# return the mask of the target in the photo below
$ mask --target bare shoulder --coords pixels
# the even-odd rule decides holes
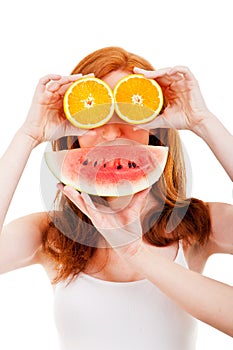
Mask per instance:
[[[16,219],[4,226],[3,233],[4,236],[9,236],[14,235],[15,239],[18,235],[23,235],[33,239],[34,238],[42,239],[43,232],[46,230],[49,224],[49,218],[48,213],[44,212],[36,212],[38,213],[33,213]]]
[[[210,249],[210,254],[219,253],[226,253],[233,254],[233,205],[225,203],[212,202],[208,203],[210,212],[211,222],[211,231],[209,243]]]
[[[35,213],[18,218],[4,226],[3,230],[0,236],[0,273],[4,273],[19,268],[31,265],[40,262],[37,260],[39,256],[38,252],[40,251],[42,244],[43,235],[49,224],[49,218],[47,212],[41,212],[39,213]]]
[[[189,268],[200,273],[202,272],[209,257],[214,254],[218,253],[222,253],[233,254],[233,206],[227,203],[209,202],[208,205],[210,214],[211,224],[211,230],[208,242],[202,246],[196,242],[190,245],[184,247],[186,259],[188,264]]]

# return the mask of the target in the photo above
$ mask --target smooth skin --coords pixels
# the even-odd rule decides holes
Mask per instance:
[[[0,236],[0,274],[22,267],[38,263],[43,265],[52,281],[55,274],[55,268],[41,250],[43,234],[48,225],[46,213],[35,213],[15,220],[3,228],[4,220],[16,188],[32,150],[41,143],[69,134],[79,135],[81,148],[88,144],[94,146],[106,141],[116,143],[119,138],[125,138],[145,144],[148,142],[148,130],[158,127],[171,127],[189,130],[195,133],[207,143],[232,180],[233,178],[233,168],[231,151],[233,144],[233,138],[221,123],[206,107],[197,82],[187,67],[175,67],[149,72],[135,68],[135,73],[141,73],[148,77],[156,79],[166,93],[167,106],[162,115],[149,124],[138,127],[122,123],[115,114],[111,121],[99,128],[84,133],[73,127],[66,121],[62,107],[63,94],[73,81],[79,79],[80,75],[65,77],[57,75],[49,75],[39,80],[27,118],[20,128],[0,161],[0,189],[1,193],[0,214],[0,223],[2,232]],[[181,267],[173,262],[177,253],[177,245],[163,248],[153,247],[145,243],[142,238],[140,219],[152,204],[149,189],[135,195],[123,212],[117,211],[113,202],[109,201],[109,213],[101,214],[100,207],[95,207],[88,195],[79,194],[67,186],[58,185],[60,189],[85,213],[90,217],[93,223],[101,232],[109,244],[110,259],[104,268],[98,273],[94,273],[94,267],[102,266],[104,260],[103,251],[99,249],[87,268],[86,272],[98,278],[113,281],[130,281],[147,278],[151,281],[193,316],[233,336],[232,300],[233,288],[203,276],[201,273],[209,256],[216,253],[233,253],[233,206],[223,203],[209,203],[212,222],[212,232],[208,243],[203,247],[196,244],[184,247],[187,262],[191,271]],[[117,81],[129,72],[115,71],[103,79],[113,88]],[[114,240],[114,230],[118,232],[119,242]],[[11,160],[17,158],[17,163]],[[11,172],[5,172],[10,168]]]

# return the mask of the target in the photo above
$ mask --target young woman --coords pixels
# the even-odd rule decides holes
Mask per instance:
[[[231,178],[233,174],[230,151],[222,152],[231,149],[232,137],[216,117],[207,109],[196,80],[186,67],[178,67],[155,71],[149,62],[120,48],[111,47],[99,50],[89,55],[79,63],[70,76],[49,75],[41,79],[38,85],[27,117],[1,160],[1,169],[11,168],[11,173],[0,171],[0,182],[2,198],[0,212],[2,225],[16,187],[32,150],[41,142],[52,141],[55,150],[78,147],[98,146],[106,141],[116,145],[124,138],[133,148],[133,143],[169,146],[169,154],[163,176],[149,189],[135,195],[132,200],[126,197],[127,203],[119,203],[125,210],[119,210],[119,204],[106,198],[104,205],[84,194],[79,194],[68,187],[58,186],[57,209],[50,213],[36,213],[20,218],[5,226],[0,237],[0,273],[37,263],[43,264],[54,286],[56,319],[62,349],[98,349],[102,348],[119,349],[194,349],[196,334],[195,320],[188,313],[232,335],[232,319],[224,300],[215,293],[217,289],[226,291],[230,306],[232,289],[200,275],[209,256],[215,253],[233,253],[233,207],[223,203],[205,203],[198,199],[186,197],[185,171],[180,140],[176,129],[187,129],[197,134],[208,144]],[[63,96],[69,85],[83,75],[92,73],[106,82],[113,88],[120,78],[134,72],[156,79],[161,86],[166,100],[166,106],[161,116],[149,124],[138,127],[124,123],[115,114],[107,124],[84,133],[70,125],[64,116],[62,106]],[[221,303],[217,318],[215,313],[216,301]],[[208,298],[208,290],[210,285],[214,293],[212,298]],[[192,285],[202,294],[193,294]],[[8,159],[15,159],[17,154],[17,162],[12,162]]]

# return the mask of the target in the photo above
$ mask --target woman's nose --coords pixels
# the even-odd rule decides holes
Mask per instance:
[[[102,135],[102,136],[105,140],[110,141],[115,139],[121,137],[122,131],[121,133],[121,128],[120,124],[116,124],[111,123],[113,124],[107,124],[103,126]]]

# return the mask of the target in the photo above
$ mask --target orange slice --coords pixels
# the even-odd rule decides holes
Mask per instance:
[[[116,85],[114,89],[115,110],[119,117],[129,123],[136,124],[146,123],[154,119],[160,112],[163,106],[163,94],[160,86],[155,80],[146,78],[142,75],[138,74],[132,74],[121,79]]]
[[[83,77],[72,84],[67,90],[64,96],[63,105],[65,114],[68,120],[74,125],[79,128],[85,129],[89,129],[98,127],[106,123],[112,116],[114,112],[114,103],[112,91],[108,84],[101,80],[97,78],[93,77]]]

